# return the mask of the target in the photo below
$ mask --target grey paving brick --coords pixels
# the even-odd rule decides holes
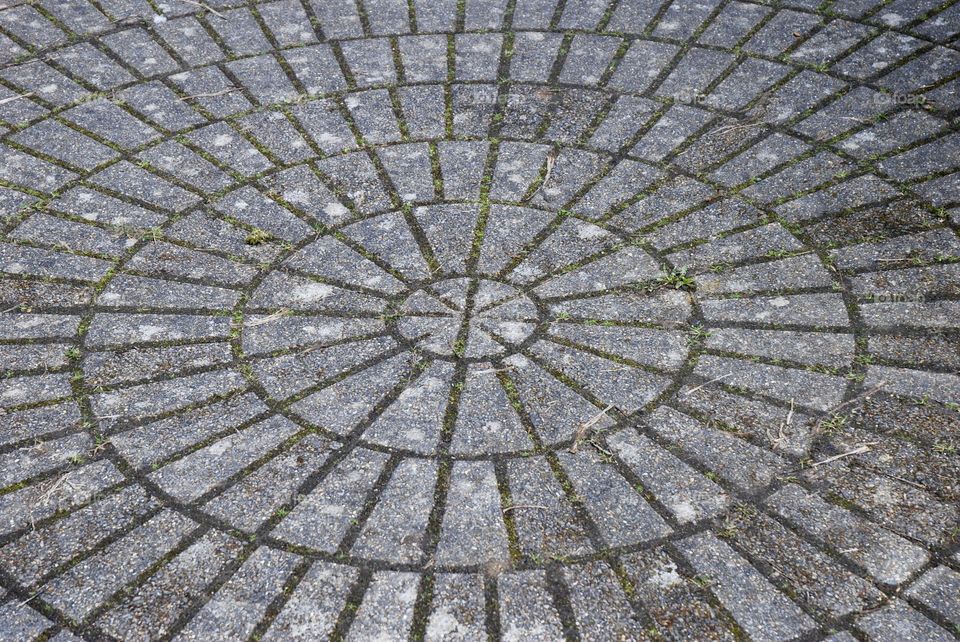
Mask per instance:
[[[406,640],[406,633],[413,621],[418,585],[420,580],[418,574],[407,572],[381,571],[374,575],[362,601],[346,638],[351,641],[372,639],[385,640]]]
[[[760,574],[726,545],[711,534],[700,534],[682,541],[677,546],[696,571],[707,577],[710,589],[744,629],[756,640],[784,640],[794,638],[798,632],[814,629],[816,625],[812,619],[770,585]]]
[[[202,640],[214,632],[226,640],[241,640],[248,637],[274,598],[282,592],[284,584],[300,558],[292,554],[275,549],[261,547],[255,551],[190,622],[188,626],[177,634],[175,640]]]
[[[265,634],[264,640],[315,639],[319,636],[328,635],[334,628],[337,616],[344,606],[350,585],[356,580],[358,570],[349,566],[324,562],[315,562],[294,591],[291,597]]]

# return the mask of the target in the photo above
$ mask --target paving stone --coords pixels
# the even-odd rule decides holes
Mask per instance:
[[[309,95],[326,94],[346,88],[346,81],[330,46],[323,44],[287,50],[281,55]],[[301,23],[293,23],[298,30],[302,28]]]
[[[821,217],[827,214],[836,214],[848,208],[861,208],[896,196],[896,192],[888,185],[877,178],[864,176],[849,180],[785,203],[776,208],[777,213],[794,222]],[[887,221],[881,221],[879,227],[884,227]]]
[[[558,79],[561,83],[591,86],[598,85],[603,74],[622,41],[618,38],[609,36],[594,36],[581,34],[574,36]]]
[[[468,0],[466,5],[464,19],[464,28],[468,30],[499,29],[503,23],[503,17],[508,3],[504,0],[491,0],[487,2],[483,2],[480,0]]]
[[[503,117],[500,124],[500,131],[503,136],[510,138],[528,139],[535,136],[542,126],[546,123],[553,99],[556,94],[551,90],[539,88],[535,85],[518,85],[508,90],[505,104],[503,108]]]
[[[658,161],[664,159],[703,127],[713,116],[710,112],[682,105],[674,105],[650,128],[629,152],[634,155],[649,161]]]
[[[768,102],[758,104],[755,110],[760,118],[767,122],[778,123],[795,119],[810,111],[814,111],[817,104],[843,90],[848,86],[838,79],[826,78],[805,69],[775,91]]]
[[[147,124],[141,122],[113,103],[105,100],[96,100],[81,104],[64,112],[62,116],[74,124],[126,149],[132,149],[157,139],[159,135],[154,128]]]
[[[134,76],[112,60],[105,54],[87,42],[55,51],[49,58],[63,67],[75,77],[81,78],[101,90],[113,89],[134,81]],[[176,68],[176,63],[160,49],[161,59],[152,65],[144,64],[144,68],[166,66],[168,70]],[[122,43],[131,40],[122,34],[117,34],[111,37],[113,41],[112,49],[116,52],[131,43]]]
[[[662,546],[646,552],[632,553],[621,557],[624,571],[636,590],[635,594],[643,603],[644,609],[661,632],[679,639],[687,637],[722,640],[734,640],[731,624],[726,616],[709,601],[705,590],[683,572],[674,559]]]
[[[374,143],[394,142],[400,139],[400,131],[393,113],[390,97],[385,90],[370,90],[372,91],[349,95],[344,101],[354,122],[360,131],[364,139]]]
[[[385,39],[371,39],[369,40],[356,40],[344,42],[341,46],[342,52],[355,81],[359,87],[367,87],[396,82],[396,75],[389,41]]]
[[[73,172],[8,147],[4,146],[0,153],[0,178],[15,185],[43,192],[50,193],[61,188],[76,176]]]
[[[256,54],[270,49],[270,44],[260,28],[253,14],[248,9],[236,9],[222,12],[223,19],[210,21],[210,25],[222,40],[229,50],[236,55],[243,55]]]
[[[266,632],[263,640],[307,640],[330,634],[335,626],[337,617],[345,604],[349,588],[356,580],[358,573],[356,569],[349,566],[319,561],[313,563],[310,569],[294,590],[292,595]]]
[[[711,534],[703,533],[681,541],[677,545],[681,553],[698,573],[705,577],[709,589],[731,613],[739,625],[749,633],[752,638],[760,640],[784,640],[793,638],[799,632],[812,630],[817,626],[812,619],[769,584],[761,574],[726,545]]]
[[[346,640],[404,640],[413,620],[419,580],[419,574],[407,572],[381,571],[374,575],[361,603],[347,636]]]
[[[321,466],[332,451],[329,442],[314,435],[309,435],[294,445],[283,455],[275,458],[246,476],[233,487],[207,503],[205,507],[209,512],[242,529],[252,531],[276,513],[285,504],[293,500],[300,485]],[[249,496],[257,496],[257,502],[249,502]]]
[[[220,118],[237,114],[251,108],[252,104],[243,93],[235,82],[215,66],[199,67],[169,77],[180,89],[186,99],[193,101],[216,118]],[[246,69],[250,67],[250,62],[244,62],[240,69]]]
[[[44,442],[39,441],[33,445],[24,447],[10,452],[0,457],[0,461],[4,466],[3,472],[0,476],[0,486],[7,487],[19,481],[46,473],[82,456],[88,450],[91,445],[89,437],[84,434],[77,434]],[[9,391],[3,391],[5,396]]]
[[[470,367],[464,382],[451,449],[454,453],[473,453],[524,450],[530,446],[529,439],[501,384],[497,379],[492,364],[482,363]]]
[[[30,607],[20,604],[15,598],[0,605],[0,613],[3,617],[2,634],[10,639],[38,639],[41,634],[52,626],[51,622]]]
[[[543,571],[532,570],[503,573],[498,579],[498,591],[500,599],[500,615],[503,638],[511,642],[529,639],[560,639],[563,635],[563,626],[547,586],[547,578]]]
[[[940,639],[953,634],[958,435],[956,210],[960,193],[954,113],[960,105],[954,5],[922,0],[784,3],[515,0],[209,1],[39,0],[0,8],[0,512],[1,638],[70,640],[82,637],[193,639],[734,639]]]
[[[695,460],[741,490],[757,490],[769,484],[777,474],[784,470],[786,463],[778,457],[745,441],[724,432],[702,424],[691,417],[662,406],[652,413],[646,422],[655,434],[678,447]]]
[[[185,502],[192,502],[212,489],[215,480],[231,477],[278,445],[296,432],[296,427],[283,419],[272,419],[239,431],[158,470],[150,476],[167,493]]]
[[[684,55],[671,72],[660,85],[656,92],[659,96],[672,97],[676,100],[682,100],[687,96],[697,96],[705,93],[707,88],[733,61],[733,56],[727,53],[699,48],[692,48]]]
[[[145,77],[171,73],[178,68],[177,63],[143,29],[135,28],[105,36],[102,40],[110,49],[128,65]]]
[[[64,488],[62,483],[55,486],[56,481],[22,488],[5,494],[0,504],[0,528],[5,534],[34,524],[40,520],[62,510],[68,510],[79,507],[88,502],[109,487],[118,484],[122,481],[122,474],[109,462],[101,460],[68,472],[60,478],[70,482]]]
[[[7,100],[4,104],[0,105],[0,120],[10,126],[24,124],[31,120],[49,113],[48,109],[38,104],[36,100],[22,94],[26,93],[3,86],[0,90],[0,100]],[[4,127],[5,132],[10,127]]]
[[[243,388],[243,383],[236,373],[226,370],[198,374],[140,385],[112,392],[105,392],[97,395],[93,401],[94,410],[102,418],[143,418],[191,405],[200,401],[231,392]]]
[[[481,577],[477,575],[440,574],[435,581],[435,593],[425,635],[425,640],[458,640],[479,639],[485,635],[485,618],[483,588]]]
[[[769,12],[768,8],[741,2],[732,2],[724,7],[702,34],[698,41],[703,44],[724,47],[732,47],[741,42]]]
[[[638,93],[647,90],[661,73],[664,68],[671,62],[679,50],[677,46],[665,43],[649,42],[641,40],[635,40],[630,46],[607,85],[613,88]]]
[[[488,147],[487,143],[461,142],[443,142],[438,145],[438,152],[441,172],[443,179],[444,198],[451,200],[475,200],[479,197],[480,185],[487,157]]]
[[[839,147],[855,157],[862,158],[875,154],[881,154],[896,148],[904,146],[934,134],[944,126],[943,122],[922,112],[906,111],[898,113],[870,128],[854,134],[840,143]]]
[[[103,603],[126,584],[174,549],[196,526],[194,522],[174,512],[164,511],[97,554],[84,560],[45,586],[45,596],[49,602],[76,619],[81,619]]]
[[[682,524],[700,520],[720,513],[726,508],[728,500],[724,492],[710,480],[704,477],[666,451],[661,449],[647,438],[630,431],[621,431],[608,440],[614,451],[640,480],[643,487],[670,510],[677,522]]]
[[[804,246],[780,224],[771,224],[736,233],[732,233],[717,240],[669,255],[671,262],[678,266],[699,270],[715,264],[737,263],[771,254],[793,252],[799,251]]]
[[[904,34],[900,34],[892,32],[884,32],[846,57],[835,65],[835,69],[847,75],[861,79],[871,77],[881,73],[893,64],[899,63],[900,59],[911,55],[923,46],[923,41]],[[892,54],[887,59],[886,54]]]
[[[893,91],[902,93],[913,92],[929,85],[935,84],[947,77],[956,73],[960,58],[955,51],[942,47],[935,47],[883,76],[878,84]]]
[[[608,634],[620,639],[641,639],[645,633],[640,619],[635,613],[616,577],[608,566],[602,562],[588,562],[588,563],[564,569],[564,576],[570,596],[571,603],[578,627],[585,639],[600,639]]]
[[[515,508],[510,513],[519,538],[521,551],[535,559],[543,559],[553,556],[568,556],[588,553],[592,549],[585,530],[576,514],[573,504],[566,498],[563,488],[553,474],[548,462],[541,458],[520,464],[516,460],[509,462],[507,469],[512,504]]]
[[[175,93],[165,85],[159,82],[151,82],[132,86],[120,92],[119,97],[136,112],[159,126],[171,131],[180,131],[196,124],[206,122],[205,118],[195,111],[185,101],[181,101]],[[226,100],[245,100],[231,93],[223,96]]]
[[[169,632],[178,618],[188,608],[202,598],[204,589],[213,581],[221,571],[241,553],[240,542],[214,530],[205,535],[181,552],[147,581],[98,620],[98,625],[113,635],[120,637],[150,636]]]
[[[224,53],[206,31],[202,24],[194,16],[188,16],[159,23],[154,26],[155,31],[171,49],[175,50],[180,57],[191,66],[195,66],[212,63],[224,59]],[[262,9],[262,14],[267,13]]]
[[[771,576],[792,596],[813,608],[815,612],[834,617],[839,617],[874,607],[882,601],[883,595],[867,581],[853,574],[779,523],[746,505],[738,505],[725,520],[722,534],[732,546],[743,551],[764,568],[777,569]]]
[[[292,409],[314,424],[337,433],[346,434],[352,430],[372,412],[373,408],[407,376],[411,375],[412,357],[411,353],[403,353],[358,373],[348,380],[336,383],[294,404]]]
[[[275,192],[288,204],[325,224],[331,225],[341,223],[352,216],[350,211],[332,192],[308,166],[298,166],[269,176],[262,181],[269,192]]]
[[[513,52],[510,63],[510,75],[513,80],[524,82],[544,82],[548,81],[562,42],[562,36],[538,31],[516,33]]]
[[[72,279],[93,282],[99,280],[110,266],[104,261],[71,254],[38,249],[16,244],[0,244],[0,272],[12,275],[29,275],[54,278]]]
[[[390,198],[370,158],[360,152],[322,160],[317,163],[317,168],[331,183],[334,189],[345,193],[363,213],[387,211],[391,204]],[[342,206],[334,207],[332,212],[327,212],[329,217],[343,218],[344,214]]]
[[[502,564],[509,560],[507,534],[504,526],[500,498],[492,464],[480,462],[458,462],[453,465],[450,475],[450,483],[439,543],[436,554],[436,562],[441,565]]]
[[[856,622],[855,627],[871,638],[881,642],[914,638],[939,642],[951,639],[952,635],[901,601],[894,601],[893,603],[862,618]]]
[[[401,463],[392,476],[352,550],[363,558],[388,560],[397,563],[411,563],[419,561],[422,556],[421,544],[426,534],[427,521],[432,505],[437,468],[435,463],[423,460],[408,459]]]
[[[445,132],[444,91],[440,85],[404,86],[398,92],[400,102],[410,136],[414,138],[436,138]]]
[[[956,33],[956,29],[953,23],[956,15],[956,8],[950,7],[928,18],[923,22],[915,27],[914,31],[929,37],[940,42],[947,40]]]
[[[271,163],[252,145],[244,139],[234,130],[222,122],[191,132],[188,136],[188,140],[208,154],[212,156],[220,163],[245,176],[250,176],[274,167]]]
[[[275,58],[269,55],[263,55],[239,60],[227,63],[227,67],[239,80],[242,86],[262,105],[267,105],[294,100],[297,95],[296,90]]]
[[[241,118],[236,124],[241,132],[253,137],[261,149],[266,149],[272,157],[283,163],[292,163],[312,158],[316,155],[305,138],[300,133],[284,113],[273,111],[258,113],[254,113]]]
[[[606,465],[592,452],[583,451],[576,454],[561,453],[559,457],[577,493],[608,544],[614,546],[624,546],[665,536],[672,531],[669,527],[630,484],[612,468]]]
[[[498,34],[461,34],[455,38],[455,76],[458,81],[491,81],[496,80],[497,76],[503,37]]]
[[[673,216],[696,205],[702,205],[717,196],[716,192],[697,180],[681,177],[666,182],[654,191],[649,191],[645,196],[610,219],[610,224],[623,229],[633,231],[653,224]]]
[[[930,570],[909,588],[907,596],[917,600],[932,611],[938,614],[955,626],[960,620],[960,606],[957,602],[958,588],[960,588],[960,575],[946,566],[939,566]]]
[[[954,508],[939,501],[936,497],[920,488],[913,487],[895,479],[890,479],[864,471],[841,465],[808,472],[805,477],[822,488],[832,483],[834,490],[830,491],[830,498],[857,506],[890,529],[913,539],[935,546],[948,540],[949,525],[956,522],[958,515]],[[881,498],[896,498],[895,502]]]
[[[249,636],[274,598],[282,592],[285,582],[299,560],[298,556],[279,550],[262,547],[257,549],[204,606],[184,630],[180,631],[174,639],[181,640],[203,640],[213,632],[227,640],[242,640]]]
[[[489,130],[493,117],[494,107],[497,101],[497,93],[495,85],[483,84],[469,84],[465,85],[457,84],[452,88],[452,122],[454,134],[459,137],[478,137],[485,136]]]
[[[357,7],[349,3],[330,3],[314,1],[309,4],[320,21],[323,32],[329,38],[348,38],[362,35],[362,28],[360,19],[357,13]]]
[[[311,548],[331,552],[336,551],[352,520],[359,512],[363,498],[373,485],[385,462],[386,456],[377,452],[356,448],[328,475],[272,530],[275,536],[287,541]]]
[[[302,6],[289,0],[279,0],[281,1],[267,3],[258,8],[258,12],[272,35],[281,47],[310,44],[317,41],[317,37]]]
[[[141,489],[128,487],[74,513],[65,519],[52,524],[47,528],[33,531],[0,549],[0,553],[14,576],[26,586],[34,586],[52,569],[59,568],[115,533],[131,526],[135,521],[157,508],[157,502],[147,497]]]
[[[420,0],[413,0],[413,5],[417,21],[418,32],[448,32],[454,29],[457,13],[457,4],[452,0],[440,0],[436,1]]]
[[[35,60],[22,65],[7,67],[0,72],[0,76],[24,92],[33,95],[49,104],[59,107],[68,105],[88,98],[91,94],[78,84],[48,65]]]
[[[599,399],[602,403],[627,413],[631,413],[641,408],[658,396],[669,384],[669,380],[665,377],[642,370],[616,361],[595,356],[583,351],[542,341],[532,345],[529,352],[547,367],[559,371],[564,375],[575,381],[589,393]]]
[[[147,171],[125,161],[122,161],[91,177],[91,182],[125,196],[132,197],[159,208],[180,212],[197,203],[202,199],[184,190]],[[82,191],[78,196],[79,200],[85,200]],[[87,192],[91,197],[95,194]]]
[[[893,586],[902,583],[929,559],[929,555],[920,547],[878,526],[863,520],[845,509],[834,506],[794,485],[788,485],[769,498],[767,502],[776,512],[797,526],[824,541],[852,562],[866,571],[880,583]]]
[[[408,82],[442,82],[448,78],[447,39],[443,36],[421,35],[403,37],[398,39],[405,77]]]

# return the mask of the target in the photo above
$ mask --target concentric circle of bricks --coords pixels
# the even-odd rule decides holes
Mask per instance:
[[[106,0],[0,1],[0,372],[0,639],[352,640],[953,639],[960,631],[960,377],[960,191],[958,3],[872,3],[513,0],[274,0],[270,2]]]

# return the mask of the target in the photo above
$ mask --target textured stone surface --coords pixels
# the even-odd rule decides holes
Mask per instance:
[[[947,640],[960,635],[960,133],[960,1],[816,2],[573,0],[0,0],[0,640],[79,640]]]

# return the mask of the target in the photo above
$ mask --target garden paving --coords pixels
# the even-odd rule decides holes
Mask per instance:
[[[0,0],[0,640],[812,640],[941,641],[960,634],[960,2],[665,0]]]

